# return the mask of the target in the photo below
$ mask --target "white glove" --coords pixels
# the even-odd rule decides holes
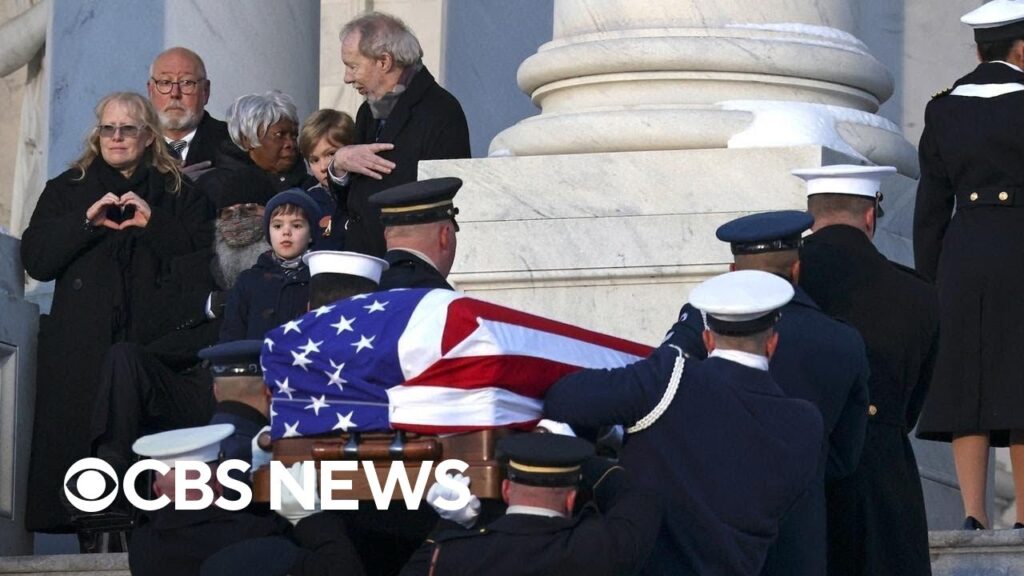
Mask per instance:
[[[278,513],[295,525],[301,520],[321,510],[321,502],[318,490],[314,494],[314,506],[312,510],[306,510],[294,496],[290,490],[282,490],[281,499],[281,504]],[[308,461],[304,462],[296,462],[289,469],[289,473],[296,482],[302,485],[306,465],[315,468],[315,463]]]
[[[437,500],[442,499],[450,501],[456,501],[459,495],[457,491],[438,482],[433,484],[427,492],[427,502],[438,514],[441,518],[458,523],[466,528],[472,527],[480,513],[481,504],[479,498],[474,494],[464,507],[452,511],[443,509],[436,505]],[[459,482],[468,487],[471,479],[467,476],[458,473],[448,476],[451,480]]]
[[[261,449],[258,443],[260,436],[264,433],[270,431],[270,426],[264,426],[253,438],[251,444],[252,457],[251,462],[250,474],[263,467],[268,466],[272,458],[272,452]]]
[[[555,434],[574,437],[576,436],[571,427],[567,424],[547,419],[542,419],[537,424],[533,432],[547,432]]]

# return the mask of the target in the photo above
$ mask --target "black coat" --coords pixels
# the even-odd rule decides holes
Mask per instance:
[[[315,180],[306,170],[304,162],[300,158],[289,172],[280,174],[273,174],[265,171],[255,164],[246,151],[242,150],[229,139],[219,145],[214,163],[215,168],[203,174],[198,181],[198,185],[210,198],[213,203],[217,204],[217,198],[237,182],[237,172],[243,172],[248,178],[266,182],[267,186],[262,187],[260,191],[267,190],[266,196],[261,203],[266,204],[272,194],[293,188],[307,189],[315,184]]]
[[[187,166],[206,161],[216,162],[217,150],[224,141],[230,142],[227,126],[225,122],[214,118],[204,110],[202,119],[197,127],[195,135],[190,143],[187,156],[184,160],[184,165]]]
[[[378,142],[395,144],[393,150],[382,152],[380,156],[395,163],[396,167],[391,173],[378,180],[359,174],[350,174],[347,187],[334,187],[340,204],[346,207],[348,221],[344,238],[345,246],[340,245],[336,236],[327,237],[321,249],[349,250],[382,257],[386,250],[378,209],[369,203],[369,197],[376,192],[417,180],[418,163],[422,160],[465,158],[470,156],[469,132],[465,116],[459,103],[452,95],[438,85],[427,69],[423,68],[415,75],[407,88],[398,99],[378,137],[377,132],[378,122],[373,117],[368,103],[363,103],[357,113],[355,126],[356,144],[366,144]],[[332,227],[346,221],[340,206],[332,218]]]
[[[783,308],[776,330],[779,335],[779,345],[770,362],[770,375],[787,395],[809,401],[819,409],[824,423],[824,435],[816,480],[783,519],[778,538],[770,550],[762,574],[808,576],[825,574],[827,550],[825,480],[845,477],[855,469],[860,458],[867,421],[869,367],[863,340],[854,329],[825,315],[803,290],[797,288],[793,300]],[[704,328],[701,313],[687,303],[681,311],[680,318],[670,333],[668,341],[679,345],[693,356],[704,359],[707,355],[701,337]]]
[[[829,554],[829,575],[896,574],[911,576],[930,573],[926,515],[918,470],[908,433],[916,424],[932,373],[938,338],[938,307],[934,289],[911,272],[888,261],[861,231],[845,224],[825,227],[810,235],[801,251],[802,270],[800,284],[824,312],[853,326],[860,332],[866,346],[870,370],[868,385],[871,404],[862,458],[856,470],[844,479],[827,482]]]
[[[387,252],[384,257],[390,267],[382,273],[380,284],[380,290],[386,290],[394,288],[432,288],[453,290],[451,286],[436,268],[415,254],[399,249],[394,249]]]
[[[145,343],[139,319],[160,289],[160,278],[167,272],[171,259],[211,244],[210,208],[204,196],[185,182],[180,193],[169,192],[170,179],[141,166],[129,182],[100,159],[95,160],[82,180],[75,180],[78,170],[69,170],[47,183],[21,241],[21,257],[27,273],[35,279],[56,282],[50,314],[41,318],[36,399],[26,523],[31,531],[66,531],[68,515],[59,502],[64,474],[72,463],[90,454],[90,420],[97,393],[101,361],[112,343],[123,341]],[[132,190],[151,205],[152,215],[148,227],[115,231],[105,228],[86,228],[85,210],[109,191],[121,194]]]
[[[928,278],[937,278],[942,326],[934,379],[917,434],[922,438],[950,441],[955,433],[989,432],[994,445],[1007,446],[1010,431],[1024,429],[1024,391],[1017,362],[1024,352],[1024,270],[1020,265],[1024,243],[1024,90],[991,97],[958,95],[958,86],[989,87],[1024,85],[1024,74],[1001,63],[984,63],[956,82],[954,90],[936,97],[928,104],[920,147],[921,176],[916,201],[914,240],[917,269]],[[1007,201],[1000,201],[999,194],[1006,193]]]
[[[556,518],[522,514],[507,514],[483,528],[466,530],[457,528],[439,533],[421,547],[402,571],[400,576],[433,575],[558,575],[615,575],[635,573],[650,553],[661,517],[660,500],[642,491],[624,470],[587,462],[587,467],[606,472],[594,492],[594,501],[573,518]],[[600,479],[602,474],[593,474],[588,470],[584,475]]]
[[[275,261],[272,250],[261,255],[254,266],[239,275],[229,294],[220,333],[220,342],[227,342],[244,339],[263,339],[266,332],[300,316],[308,310],[310,270],[304,264],[294,270],[286,270]]]
[[[786,397],[767,372],[715,357],[703,361],[693,358],[685,360],[677,392],[662,415],[646,429],[627,436],[620,458],[625,468],[636,471],[639,485],[658,494],[666,501],[664,519],[650,559],[644,569],[644,574],[759,574],[783,516],[812,483],[817,470],[823,432],[821,416],[811,403]],[[615,370],[583,370],[559,379],[545,397],[545,417],[590,429],[616,424],[630,426],[648,416],[665,395],[671,375],[684,356],[670,343],[663,344],[648,358]]]

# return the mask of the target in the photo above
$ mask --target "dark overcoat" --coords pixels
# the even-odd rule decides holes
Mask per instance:
[[[661,516],[660,501],[652,494],[640,490],[625,470],[601,466],[605,473],[594,491],[594,501],[572,518],[548,517],[523,514],[506,514],[482,528],[470,529],[457,528],[438,533],[420,547],[403,570],[400,576],[439,576],[484,574],[502,576],[547,575],[610,575],[633,574],[645,562],[657,533]]]
[[[628,435],[620,456],[624,466],[637,474],[639,485],[660,495],[665,501],[664,521],[643,574],[759,574],[782,518],[815,479],[823,435],[822,420],[816,408],[805,400],[788,398],[765,371],[720,358],[686,359],[674,345],[666,342],[648,358],[615,370],[583,370],[561,378],[549,391],[545,400],[544,417],[586,428],[618,424],[631,426],[651,413],[666,394],[673,372],[683,363],[677,390],[663,412],[648,428]]]
[[[300,316],[308,310],[310,270],[304,264],[294,270],[287,270],[276,262],[271,250],[261,255],[254,266],[239,275],[228,296],[220,333],[220,342],[227,342],[245,339],[263,339],[266,332]]]
[[[246,151],[242,150],[229,139],[220,143],[214,163],[215,168],[203,174],[198,181],[199,186],[216,205],[218,197],[237,182],[236,173],[245,172],[250,178],[267,182],[274,193],[294,188],[305,190],[315,184],[315,178],[308,174],[304,163],[300,158],[289,172],[278,174],[266,172],[254,163]],[[262,205],[269,201],[270,195],[262,201]]]
[[[1024,269],[1019,266],[1024,249],[1024,103],[1024,74],[1002,63],[984,63],[928,104],[920,147],[921,176],[916,199],[914,242],[917,270],[930,279],[937,279],[942,327],[934,379],[917,434],[924,439],[951,441],[954,434],[988,432],[994,445],[1007,446],[1010,431],[1024,429],[1024,378],[1017,363],[1024,351]]]
[[[432,265],[413,253],[401,249],[387,250],[384,258],[390,267],[381,274],[380,289],[385,290],[396,288],[432,288],[452,290],[452,286],[448,283],[443,275]]]
[[[809,401],[818,408],[823,418],[824,436],[816,479],[781,522],[778,538],[770,549],[762,575],[822,575],[826,573],[826,554],[827,550],[825,480],[843,478],[854,470],[860,458],[867,421],[869,367],[863,340],[854,329],[825,315],[803,290],[797,286],[793,300],[782,308],[781,318],[774,329],[779,335],[779,345],[770,362],[770,374],[787,395]],[[704,327],[700,311],[686,303],[667,340],[676,343],[693,356],[704,358],[708,355],[701,338]]]
[[[346,207],[348,221],[344,238],[345,245],[341,246],[336,236],[326,237],[320,249],[348,250],[383,257],[386,250],[382,225],[379,218],[379,208],[369,203],[369,197],[376,192],[417,180],[418,163],[422,160],[465,158],[470,156],[469,132],[465,116],[458,101],[438,84],[425,66],[412,79],[378,132],[379,121],[373,118],[369,104],[364,102],[358,110],[355,125],[356,144],[368,144],[377,142],[394,144],[394,149],[378,154],[383,158],[395,163],[394,171],[379,180],[358,174],[349,174],[347,187],[334,186],[340,209],[332,216],[332,228],[345,220],[346,214],[340,212],[342,204]]]
[[[870,371],[868,383],[870,401],[868,427],[860,462],[854,472],[843,479],[827,482],[829,575],[897,574],[911,576],[930,573],[926,515],[919,473],[908,435],[917,422],[933,369],[938,339],[938,306],[934,288],[908,270],[896,266],[879,253],[865,233],[851,226],[832,224],[810,235],[801,251],[802,271],[799,284],[826,313],[858,329],[866,345]]]
[[[216,162],[217,150],[224,141],[230,142],[227,124],[223,121],[213,118],[205,109],[202,118],[196,129],[196,133],[189,145],[188,153],[184,161],[185,167],[205,161]]]
[[[59,503],[65,471],[78,459],[89,456],[91,419],[97,392],[101,362],[111,344],[122,341],[146,343],[140,336],[138,316],[159,290],[161,278],[173,258],[211,244],[211,209],[204,196],[185,182],[180,193],[171,193],[170,179],[141,165],[129,180],[97,158],[80,181],[77,170],[69,170],[47,183],[21,241],[22,261],[29,276],[42,281],[56,280],[51,312],[41,318],[39,342],[36,402],[26,523],[31,531],[67,531],[68,513]],[[118,230],[85,227],[85,211],[107,192],[122,194],[132,190],[150,205],[153,213],[147,227]]]

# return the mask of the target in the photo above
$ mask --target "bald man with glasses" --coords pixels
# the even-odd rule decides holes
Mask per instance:
[[[173,47],[159,54],[152,63],[147,88],[149,98],[157,111],[164,129],[163,137],[172,153],[182,160],[185,173],[194,179],[202,172],[212,167],[220,143],[229,139],[226,123],[211,116],[205,109],[210,93],[210,81],[207,77],[205,64],[197,54],[184,47]]]

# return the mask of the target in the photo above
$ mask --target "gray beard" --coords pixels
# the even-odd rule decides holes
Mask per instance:
[[[215,240],[214,248],[216,257],[213,263],[212,271],[215,281],[222,290],[229,290],[235,283],[240,273],[256,264],[258,257],[269,249],[262,238],[257,241],[242,247],[230,247],[218,233]]]
[[[191,130],[197,127],[198,123],[197,115],[190,110],[185,109],[182,116],[177,118],[173,118],[163,112],[158,112],[158,115],[164,128],[172,130]]]

